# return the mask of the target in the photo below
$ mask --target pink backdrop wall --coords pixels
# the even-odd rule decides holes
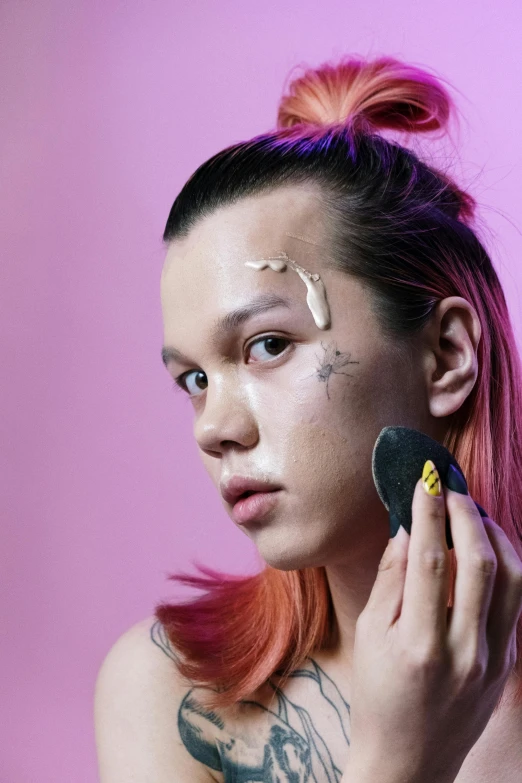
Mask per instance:
[[[191,405],[173,392],[160,359],[162,333],[158,282],[164,253],[160,237],[174,196],[197,165],[220,148],[273,127],[278,98],[289,70],[300,61],[313,65],[348,52],[395,55],[434,68],[462,91],[460,106],[467,121],[462,136],[463,172],[481,203],[490,245],[504,283],[519,336],[522,328],[520,313],[522,61],[519,32],[522,16],[518,0],[468,2],[401,0],[263,0],[124,2],[120,0],[4,0],[0,5],[1,154],[0,375],[1,640],[1,783],[97,781],[92,719],[93,686],[101,661],[116,638],[133,623],[151,614],[156,600],[176,595],[166,576],[171,569],[190,568],[191,558],[238,573],[257,570],[257,559],[248,539],[230,523],[201,465],[191,437]]]

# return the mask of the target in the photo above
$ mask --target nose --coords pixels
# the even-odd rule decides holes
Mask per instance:
[[[245,448],[249,448],[255,445],[258,439],[258,430],[254,415],[248,403],[241,394],[237,379],[231,377],[226,382],[222,379],[210,379],[207,387],[204,408],[195,421],[194,434],[197,442],[202,451],[211,456],[221,456],[227,448],[238,446]]]

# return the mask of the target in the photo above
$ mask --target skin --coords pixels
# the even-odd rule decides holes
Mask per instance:
[[[371,475],[371,456],[375,439],[385,425],[400,425],[417,428],[441,441],[451,415],[464,403],[476,381],[480,324],[473,306],[458,296],[440,301],[427,327],[406,345],[385,336],[375,315],[371,292],[358,280],[329,266],[328,226],[316,187],[299,185],[251,197],[215,211],[198,222],[184,238],[173,241],[168,249],[160,281],[165,345],[184,353],[186,360],[169,360],[167,367],[174,378],[191,371],[188,381],[194,412],[194,433],[203,463],[218,492],[220,483],[237,474],[265,479],[282,486],[274,507],[262,520],[238,528],[253,541],[265,562],[283,571],[312,566],[325,566],[339,629],[337,646],[317,658],[349,698],[356,623],[369,600],[390,535],[387,513],[377,495]],[[307,305],[305,285],[294,271],[255,270],[245,266],[245,261],[276,256],[282,252],[311,273],[319,273],[325,285],[331,314],[331,328],[319,330]],[[260,295],[287,296],[290,306],[270,309],[247,320],[225,335],[214,334],[215,320]],[[283,342],[261,342],[262,337],[282,338]],[[233,521],[231,506],[223,500],[223,506]],[[372,682],[372,671],[359,689]],[[184,704],[185,719],[192,705]]]
[[[266,687],[253,697],[238,704],[234,715],[209,710],[201,699],[205,695],[202,688],[192,687],[182,694],[177,716],[177,724],[183,744],[192,757],[208,768],[214,780],[265,781],[309,780],[310,770],[319,771],[319,780],[338,780],[345,766],[350,744],[350,705],[345,699],[336,682],[315,659],[309,658],[304,665],[294,670],[290,687],[278,688],[278,677],[271,677]],[[178,661],[177,655],[159,622],[155,621],[150,628],[150,640],[170,659]]]
[[[353,783],[519,783],[522,766],[522,709],[504,707],[490,717],[514,660],[514,646],[509,638],[522,606],[522,564],[504,533],[492,520],[480,518],[472,498],[446,489],[439,497],[427,495],[418,481],[412,507],[412,534],[389,539],[387,515],[372,484],[370,459],[374,442],[383,425],[398,424],[415,427],[441,440],[451,414],[460,407],[476,383],[480,325],[474,309],[460,296],[440,301],[424,331],[408,346],[393,344],[379,329],[369,292],[356,280],[328,267],[328,227],[317,190],[300,186],[250,198],[205,217],[168,250],[161,281],[165,344],[185,352],[187,360],[168,363],[173,376],[190,371],[195,435],[204,464],[215,487],[235,473],[264,477],[283,486],[273,510],[262,521],[239,528],[252,539],[267,563],[282,569],[324,565],[339,626],[339,640],[334,650],[317,652],[297,669],[282,689],[275,674],[258,690],[229,710],[207,710],[204,687],[186,687],[170,664],[178,658],[159,622],[148,620],[122,636],[105,661],[96,686],[96,722],[103,781],[139,779],[203,781],[336,781]],[[305,286],[295,271],[251,270],[244,262],[283,253],[324,282],[332,317],[331,329],[318,329],[307,306]],[[260,294],[290,297],[290,307],[265,311],[219,340],[212,336],[216,319]],[[444,529],[447,506],[458,563],[454,606],[447,612],[449,571]],[[260,342],[271,335],[287,339],[291,343]],[[517,684],[511,676],[505,691]]]
[[[434,437],[441,437],[446,426],[440,416],[459,406],[473,385],[476,361],[464,318],[456,308],[454,320],[463,333],[465,366],[460,366],[461,388],[450,394],[434,386],[440,362],[430,345],[431,334],[423,335],[426,348],[416,347],[417,359],[385,337],[374,315],[370,293],[358,280],[328,266],[327,226],[318,209],[319,193],[313,188],[298,187],[253,197],[219,210],[198,223],[186,238],[172,242],[168,250],[160,279],[165,345],[182,351],[191,362],[170,362],[168,368],[174,378],[189,370],[203,370],[206,378],[198,389],[195,371],[189,380],[194,411],[194,433],[203,463],[218,492],[220,483],[236,473],[264,478],[284,487],[274,511],[261,521],[239,527],[255,544],[266,563],[283,570],[320,565],[326,566],[340,625],[339,655],[345,660],[352,646],[355,620],[366,603],[389,535],[388,516],[375,490],[371,473],[371,454],[376,437],[383,427],[392,424],[418,428]],[[282,250],[311,273],[319,273],[326,287],[332,322],[330,330],[318,329],[306,304],[306,289],[296,272],[256,271],[244,266],[245,261],[275,255]],[[225,339],[213,341],[214,320],[261,294],[288,296],[292,306],[267,311],[246,322]],[[246,356],[245,345],[264,334],[292,340],[269,353],[271,344],[257,343]],[[328,369],[333,357],[347,363],[334,372]],[[231,506],[223,501],[226,512],[231,514]]]

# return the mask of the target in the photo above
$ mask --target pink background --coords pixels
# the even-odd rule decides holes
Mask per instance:
[[[521,233],[521,12],[518,0],[468,2],[403,0],[304,0],[153,2],[113,0],[2,0],[0,11],[2,258],[0,267],[1,423],[1,737],[0,782],[15,783],[97,780],[92,713],[93,686],[101,661],[114,641],[128,626],[152,613],[155,602],[179,594],[165,576],[176,567],[190,569],[193,558],[238,574],[257,570],[255,550],[225,514],[192,443],[190,403],[174,393],[159,356],[162,340],[159,280],[164,253],[160,239],[172,201],[185,180],[201,162],[226,145],[272,128],[285,77],[301,61],[313,65],[345,53],[395,55],[434,69],[460,89],[459,105],[465,117],[460,146],[464,181],[481,202],[489,246],[498,265],[520,337]]]

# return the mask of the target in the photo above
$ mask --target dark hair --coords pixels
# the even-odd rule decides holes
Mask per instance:
[[[482,326],[477,383],[463,406],[452,416],[444,444],[454,453],[467,475],[471,493],[503,528],[518,552],[522,552],[522,494],[518,474],[522,458],[522,400],[519,359],[502,288],[488,254],[472,228],[474,200],[447,176],[427,164],[406,147],[377,133],[389,128],[412,133],[444,129],[451,114],[452,101],[439,82],[424,71],[385,57],[369,63],[350,57],[337,66],[325,65],[294,81],[279,110],[279,128],[229,147],[202,164],[186,183],[171,207],[163,238],[166,243],[186,235],[204,217],[243,198],[285,186],[316,184],[330,232],[332,264],[364,281],[372,290],[382,328],[395,335],[406,336],[423,327],[438,300],[454,295],[463,296],[476,308]],[[324,639],[329,625],[323,568],[283,573],[267,567],[261,576],[243,580],[244,604],[251,608],[246,620],[235,610],[234,653],[216,627],[206,646],[200,641],[196,603],[184,614],[177,605],[163,604],[156,613],[187,660],[182,671],[201,681],[225,683],[226,689],[214,702],[225,704],[241,697],[267,674],[263,659],[292,667]],[[266,606],[267,596],[302,595],[301,618],[295,611],[296,601],[282,602],[280,625],[289,632],[282,640],[261,643],[245,632],[245,623],[272,632],[276,624],[252,623],[252,608],[261,592]],[[223,582],[201,579],[198,586],[208,588],[204,616],[227,603]],[[323,613],[314,627],[316,635],[302,631],[304,609],[321,592]],[[215,659],[217,649],[222,666],[209,675],[209,656]],[[230,605],[237,606],[238,588],[231,580]],[[246,671],[247,664],[259,673],[256,681]],[[519,651],[522,640],[522,621],[518,628]],[[295,648],[296,627],[302,643]]]

